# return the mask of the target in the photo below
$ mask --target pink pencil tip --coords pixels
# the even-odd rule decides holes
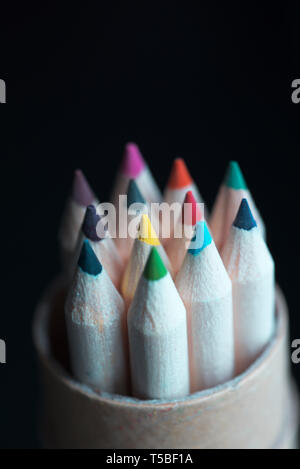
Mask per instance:
[[[182,219],[184,224],[194,226],[197,222],[202,220],[203,219],[203,215],[197,202],[192,192],[193,191],[188,191],[186,194],[182,208]],[[191,204],[191,206],[186,206],[185,208],[185,204]]]
[[[125,145],[125,149],[121,169],[124,175],[131,179],[135,179],[144,168],[145,167],[145,163],[138,146],[134,143],[129,142]]]
[[[80,169],[74,170],[74,175],[72,193],[72,197],[75,202],[82,206],[86,207],[91,204],[95,201],[95,196],[86,179],[83,173]]]

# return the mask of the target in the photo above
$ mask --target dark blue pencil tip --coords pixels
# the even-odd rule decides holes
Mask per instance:
[[[88,240],[85,240],[82,247],[78,262],[78,266],[86,273],[91,275],[96,276],[101,273],[102,269],[102,266],[97,257],[90,244]]]
[[[84,235],[89,239],[92,241],[100,241],[100,239],[97,234],[97,225],[100,219],[100,215],[97,214],[96,209],[94,205],[89,205],[87,208],[82,226],[82,230]]]
[[[131,204],[138,203],[145,204],[145,200],[142,195],[135,181],[136,180],[131,179],[129,182],[127,192],[127,208],[129,208]]]
[[[255,219],[254,219],[251,211],[247,201],[244,197],[241,202],[240,206],[235,219],[233,223],[234,226],[240,229],[249,230],[257,226]]]

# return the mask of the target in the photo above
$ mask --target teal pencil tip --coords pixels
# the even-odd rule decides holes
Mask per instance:
[[[102,266],[100,262],[92,248],[88,240],[84,240],[78,261],[78,265],[82,270],[84,272],[90,275],[96,276],[100,274],[102,270]]]
[[[237,190],[242,189],[246,190],[247,189],[247,185],[244,178],[238,163],[237,161],[230,161],[229,165],[225,179],[225,185],[230,188]]]
[[[127,191],[127,205],[128,209],[131,205],[136,203],[145,204],[145,200],[142,195],[134,179],[130,179]]]
[[[144,277],[148,280],[158,280],[165,276],[168,272],[156,248],[154,247],[153,247],[148,258],[144,271]]]

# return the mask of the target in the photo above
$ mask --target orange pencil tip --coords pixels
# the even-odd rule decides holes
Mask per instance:
[[[185,163],[183,159],[182,158],[178,158],[174,160],[174,161],[167,186],[171,189],[180,189],[185,187],[189,185],[193,182]]]

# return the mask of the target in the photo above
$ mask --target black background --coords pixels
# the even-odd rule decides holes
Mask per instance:
[[[82,168],[102,202],[107,199],[125,141],[132,140],[138,143],[161,188],[165,184],[172,160],[177,156],[183,156],[210,208],[229,159],[237,159],[267,226],[268,243],[276,263],[277,279],[287,297],[291,319],[291,338],[300,338],[298,253],[299,133],[300,106],[291,102],[291,81],[300,77],[298,62],[300,9],[284,2],[281,6],[253,3],[243,6],[206,2],[195,8],[185,2],[159,3],[105,2],[109,4],[92,8],[82,3],[81,8],[42,3],[34,8],[26,4],[3,9],[0,21],[0,77],[7,83],[7,105],[0,105],[1,255],[2,286],[1,291],[0,336],[7,343],[7,365],[0,365],[0,447],[36,447],[39,443],[36,425],[36,412],[39,400],[36,361],[31,335],[31,322],[35,305],[44,287],[59,269],[57,249],[57,230],[64,202],[69,189],[73,170],[78,167]],[[300,365],[292,365],[300,383]]]

